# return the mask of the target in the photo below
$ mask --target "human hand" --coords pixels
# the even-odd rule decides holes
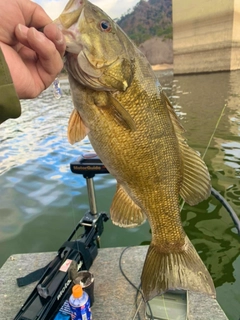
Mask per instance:
[[[37,96],[50,85],[61,70],[63,66],[62,57],[65,50],[65,41],[61,32],[39,5],[29,0],[10,0],[6,1],[0,1],[0,45],[4,55],[10,71],[15,88],[19,98],[33,98]],[[36,30],[45,26],[43,33]]]

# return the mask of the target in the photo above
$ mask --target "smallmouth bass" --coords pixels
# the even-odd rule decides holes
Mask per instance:
[[[93,147],[109,171],[117,179],[117,189],[111,206],[110,213],[113,223],[122,227],[134,227],[143,223],[147,217],[152,231],[152,238],[142,271],[141,284],[145,301],[170,289],[182,289],[203,292],[215,297],[215,289],[210,275],[184,231],[180,220],[179,195],[190,205],[195,205],[209,196],[211,187],[209,174],[206,166],[199,154],[189,147],[183,136],[184,130],[179,122],[172,106],[145,57],[115,22],[99,8],[86,0],[70,0],[61,15],[55,22],[60,28],[65,36],[67,47],[65,58],[65,66],[68,73],[73,102],[75,107],[69,120],[68,135],[70,144],[82,140],[87,134]]]

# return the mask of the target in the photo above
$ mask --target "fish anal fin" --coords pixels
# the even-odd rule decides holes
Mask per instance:
[[[148,250],[141,277],[141,284],[145,301],[151,300],[152,298],[169,290],[187,290],[197,292],[205,293],[214,298],[216,297],[216,293],[213,281],[208,271],[188,237],[186,235],[184,250],[177,252],[165,253],[167,252],[161,252],[161,248],[156,245],[151,243]]]
[[[85,137],[89,132],[89,130],[85,125],[82,120],[80,115],[76,109],[74,109],[71,114],[68,124],[68,131],[67,136],[68,134],[68,140],[70,144],[73,144],[85,138]]]
[[[146,219],[145,215],[140,208],[140,207],[135,204],[123,188],[123,187],[118,184],[116,193],[114,197],[113,202],[110,209],[110,214],[113,224],[118,225],[118,226],[128,228],[135,227],[142,224]]]

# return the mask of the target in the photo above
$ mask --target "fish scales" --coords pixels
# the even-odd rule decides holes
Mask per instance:
[[[210,275],[184,231],[181,223],[179,203],[180,194],[188,204],[194,205],[210,195],[210,179],[208,171],[200,156],[188,146],[183,136],[184,131],[177,118],[172,106],[161,87],[147,60],[115,22],[100,9],[86,0],[70,0],[67,6],[56,22],[62,30],[67,42],[67,52],[65,58],[65,66],[68,72],[73,102],[75,108],[69,120],[68,136],[70,142],[74,143],[84,138],[87,134],[94,149],[110,172],[117,179],[117,188],[110,211],[113,223],[123,227],[133,227],[139,225],[148,219],[152,232],[152,240],[145,261],[141,278],[141,283],[145,301],[170,289],[180,289],[204,292],[215,297],[215,289]]]

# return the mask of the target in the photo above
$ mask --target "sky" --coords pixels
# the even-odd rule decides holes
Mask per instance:
[[[139,1],[140,0],[91,0],[91,2],[98,6],[109,15],[112,19],[121,17],[121,15],[127,13],[128,9],[130,9],[134,7]],[[60,14],[64,8],[68,1],[69,0],[32,0],[42,6],[49,16],[53,19],[57,18]]]

